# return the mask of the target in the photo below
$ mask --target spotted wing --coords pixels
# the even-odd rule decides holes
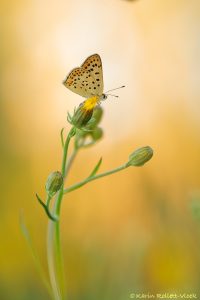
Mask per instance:
[[[77,68],[74,68],[69,74],[66,78],[63,83],[66,87],[75,93],[79,94],[80,95],[83,97],[88,98],[93,96],[92,89],[92,82],[94,81],[89,73],[90,72],[85,70],[81,67]]]
[[[103,85],[102,64],[101,59],[99,55],[98,54],[94,54],[87,58],[81,66],[81,67],[73,69],[66,78],[63,83],[67,88],[83,97],[87,98],[91,97],[95,95],[102,95],[103,91]]]
[[[97,54],[93,54],[87,58],[81,66],[84,71],[89,72],[89,73],[93,80],[92,81],[91,89],[94,95],[102,95],[104,86],[103,85],[103,77],[102,66],[102,62],[100,56]]]

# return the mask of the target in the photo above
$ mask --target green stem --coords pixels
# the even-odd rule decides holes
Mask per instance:
[[[65,179],[68,173],[75,158],[79,149],[78,147],[76,150],[75,148],[71,156],[69,157],[68,162],[66,166],[65,173]]]
[[[107,176],[115,173],[125,169],[130,166],[126,164],[128,163],[125,164],[114,169],[94,176],[93,177],[89,177],[63,190],[63,194],[65,194],[73,191],[83,186],[91,181]]]
[[[50,279],[55,299],[57,300],[61,300],[65,299],[65,292],[63,262],[61,247],[60,230],[60,214],[61,204],[63,196],[63,186],[59,192],[57,197],[55,201],[53,212],[58,217],[58,221],[54,222],[50,220],[48,224],[47,245],[47,249],[48,263]],[[66,166],[68,149],[71,138],[75,135],[75,128],[73,127],[70,131],[66,139],[63,150],[63,156],[61,170],[63,177],[65,177],[66,171]],[[53,260],[55,256],[55,261]]]
[[[60,226],[60,214],[61,203],[63,195],[63,188],[62,188],[57,199],[55,209],[55,213],[59,218],[58,222],[54,223],[55,225],[55,239],[54,243],[55,247],[55,259],[57,275],[59,284],[60,282],[60,287],[61,299],[64,299],[65,297],[65,282],[64,277],[63,258],[61,248]]]
[[[61,298],[59,289],[57,281],[55,269],[54,262],[54,242],[53,244],[54,238],[54,226],[55,226],[53,221],[49,220],[48,224],[47,243],[47,256],[49,273],[50,281],[53,292],[54,298],[56,300],[60,300]]]

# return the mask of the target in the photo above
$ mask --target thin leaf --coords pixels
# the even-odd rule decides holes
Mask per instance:
[[[36,197],[39,202],[44,208],[45,209],[46,209],[46,205],[41,199],[37,193],[36,192]]]
[[[51,220],[56,222],[57,220],[58,222],[58,218],[55,216],[53,216],[49,210],[49,205],[46,205],[40,198],[36,192],[36,197],[37,199],[44,209],[47,215]]]
[[[23,235],[31,252],[35,265],[41,277],[43,282],[47,289],[50,295],[52,296],[52,294],[51,287],[47,278],[44,270],[37,254],[33,246],[32,240],[29,232],[25,224],[22,212],[21,211],[19,221],[20,225],[20,228]]]
[[[64,146],[64,139],[63,134],[64,128],[62,128],[60,134],[61,138],[61,142],[63,148]]]
[[[90,178],[94,176],[95,176],[101,165],[102,161],[102,157],[101,157],[96,165],[91,173],[88,178]]]

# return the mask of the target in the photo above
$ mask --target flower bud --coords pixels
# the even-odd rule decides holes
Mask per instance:
[[[86,129],[90,130],[94,130],[98,125],[100,122],[102,118],[103,112],[103,110],[101,106],[96,106],[94,109],[92,117],[89,121],[86,126]]]
[[[91,132],[91,136],[94,141],[96,141],[102,138],[103,134],[103,130],[99,127],[97,127]]]
[[[147,146],[146,147],[142,147],[136,150],[129,156],[129,160],[127,164],[127,166],[141,166],[143,165],[152,158],[153,154],[153,149],[151,147]]]
[[[95,126],[99,124],[102,118],[103,114],[103,110],[101,106],[99,105],[100,106],[96,106],[93,113],[93,117],[95,120]]]
[[[74,115],[71,117],[72,116],[68,115],[68,121],[72,124],[79,129],[81,129],[85,127],[87,125],[91,118],[92,118],[94,109],[98,101],[98,97],[96,96],[95,96],[85,100],[84,102],[80,104],[77,110],[75,110]]]
[[[81,103],[77,110],[75,112],[71,120],[71,123],[76,127],[80,129],[86,125],[91,118],[93,114],[93,109],[85,109],[84,107],[84,103]]]
[[[45,187],[47,192],[50,196],[53,196],[59,191],[63,184],[63,178],[62,174],[58,171],[57,171],[50,173],[50,174],[47,179]]]

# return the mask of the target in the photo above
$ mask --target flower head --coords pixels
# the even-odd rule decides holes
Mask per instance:
[[[75,140],[75,144],[76,148],[79,148],[81,144],[81,146],[90,146],[94,144],[95,144],[95,142],[102,138],[103,134],[103,130],[98,126],[100,122],[103,115],[103,110],[101,106],[99,105],[93,109],[93,113],[91,118],[87,123],[84,128],[80,129],[82,130],[77,130]]]
[[[93,113],[95,107],[98,102],[98,97],[96,96],[89,98],[79,105],[78,109],[77,109],[74,111],[74,115],[71,117],[68,113],[68,121],[74,126],[79,129],[81,129],[85,128],[85,127],[92,117]]]

